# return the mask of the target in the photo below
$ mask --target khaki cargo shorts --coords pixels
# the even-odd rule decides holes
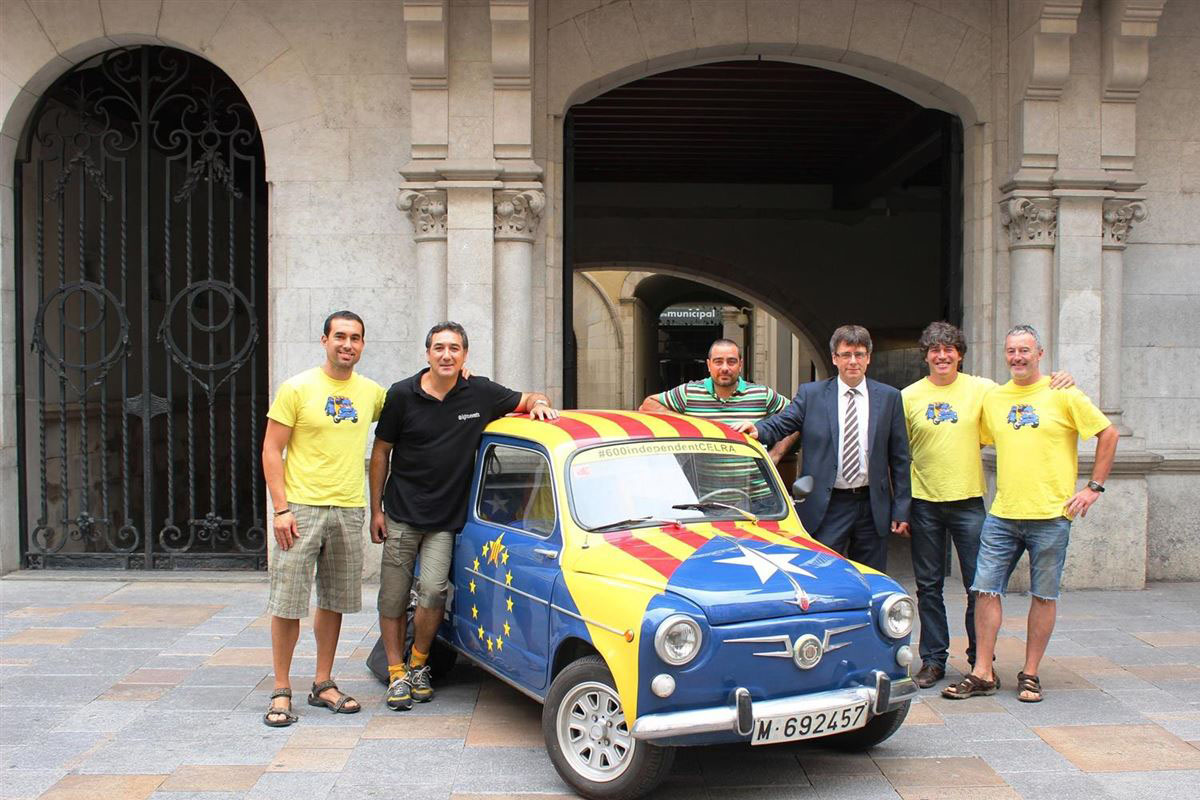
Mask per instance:
[[[417,604],[424,608],[442,608],[445,604],[455,538],[455,531],[423,531],[388,518],[387,523],[388,536],[383,544],[378,603],[379,615],[390,618],[399,618],[405,615],[414,578],[414,567],[419,554],[421,566],[417,590]]]
[[[295,518],[299,537],[288,550],[283,550],[273,539],[270,563],[270,596],[267,613],[281,618],[298,619],[307,616],[314,571],[317,585],[316,600],[317,607],[338,613],[356,613],[362,609],[363,542],[362,533],[366,510],[362,507],[316,506],[288,503]]]

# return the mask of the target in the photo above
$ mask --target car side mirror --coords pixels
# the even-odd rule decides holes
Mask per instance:
[[[808,495],[812,493],[814,486],[814,478],[810,475],[805,475],[796,479],[792,485],[792,493],[793,499],[797,502],[803,502]]]

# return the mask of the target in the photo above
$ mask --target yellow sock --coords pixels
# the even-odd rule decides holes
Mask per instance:
[[[406,671],[406,666],[403,662],[399,664],[388,664],[389,681],[394,681],[402,677]]]
[[[414,646],[412,649],[410,659],[410,665],[415,668],[425,665],[428,657],[428,653],[424,653],[420,651]]]

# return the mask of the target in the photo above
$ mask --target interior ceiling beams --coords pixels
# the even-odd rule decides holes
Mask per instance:
[[[930,136],[939,132],[941,112],[930,112],[903,97],[867,81],[820,68],[775,61],[738,61],[696,66],[649,77],[624,85],[574,108],[576,180],[585,181],[789,183],[831,183],[849,180],[859,185],[854,196],[883,184],[902,180],[921,170],[920,162],[930,150]],[[897,175],[912,165],[910,175]]]

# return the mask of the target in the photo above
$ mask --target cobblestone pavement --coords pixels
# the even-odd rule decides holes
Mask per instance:
[[[265,582],[226,579],[143,580],[20,576],[0,580],[0,797],[57,800],[164,800],[473,798],[568,795],[542,748],[539,705],[471,667],[459,666],[439,687],[435,701],[403,714],[387,711],[363,661],[377,635],[369,586],[364,612],[346,618],[334,677],[365,705],[358,715],[334,715],[298,702],[299,724],[270,730],[260,722],[271,685]],[[656,798],[967,798],[978,799],[1200,798],[1200,584],[1159,584],[1141,592],[1077,592],[1065,594],[1042,675],[1047,694],[1041,705],[1020,704],[1013,687],[1021,656],[1026,597],[1009,597],[997,668],[1006,686],[996,697],[952,702],[926,690],[895,737],[865,754],[841,754],[810,744],[758,748],[720,747],[681,750],[672,776]],[[314,666],[314,642],[306,624],[297,652],[294,686],[306,686]],[[961,620],[962,599],[949,601],[951,617]]]

